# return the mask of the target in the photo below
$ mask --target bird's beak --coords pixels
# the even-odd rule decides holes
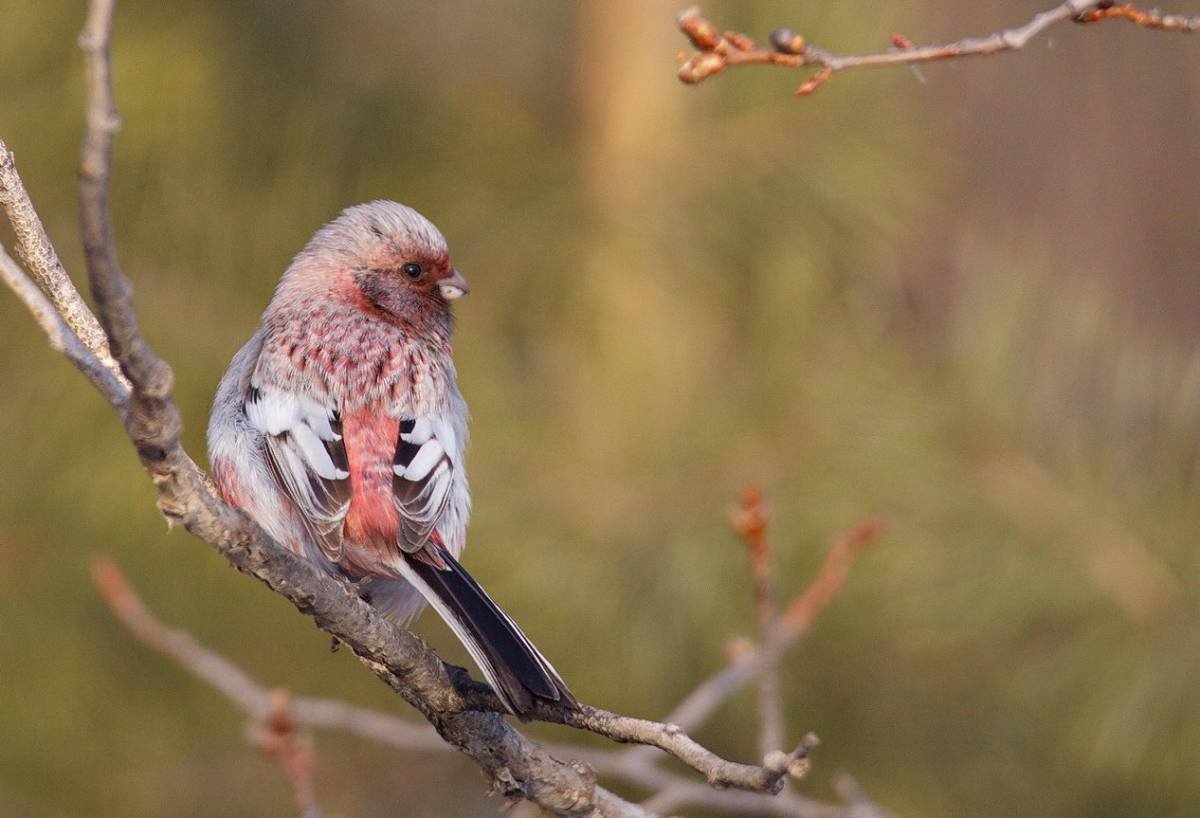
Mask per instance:
[[[469,293],[469,286],[465,278],[456,270],[452,269],[451,275],[439,281],[439,287],[442,297],[447,300],[455,300]]]

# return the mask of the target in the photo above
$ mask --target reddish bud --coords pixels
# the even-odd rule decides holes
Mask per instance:
[[[678,74],[680,80],[689,84],[696,84],[721,71],[726,65],[725,58],[718,53],[705,51],[692,57],[680,67]]]
[[[677,23],[680,29],[689,39],[694,47],[702,51],[712,51],[720,41],[721,37],[716,27],[701,15],[698,8],[693,6],[681,13],[677,19]]]
[[[826,65],[811,76],[792,93],[797,96],[806,96],[812,94],[833,76],[833,70]]]

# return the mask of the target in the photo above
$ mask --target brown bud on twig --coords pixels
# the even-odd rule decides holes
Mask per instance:
[[[833,69],[827,66],[824,66],[806,80],[803,84],[798,87],[794,93],[797,96],[806,96],[811,94],[828,81],[833,75]]]
[[[678,26],[696,48],[702,51],[710,51],[715,48],[720,41],[721,37],[715,26],[702,16],[698,7],[692,6],[680,13],[677,19]]]
[[[698,54],[686,61],[680,68],[678,74],[680,80],[689,84],[696,84],[721,71],[726,66],[726,60],[722,55],[709,51]]]
[[[797,55],[801,54],[805,47],[805,40],[803,36],[788,28],[779,28],[772,32],[769,39],[775,50],[779,53]]]

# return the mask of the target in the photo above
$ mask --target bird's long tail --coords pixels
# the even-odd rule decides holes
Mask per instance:
[[[444,549],[431,542],[425,547],[434,551],[446,567],[440,568],[416,555],[404,553],[402,572],[406,580],[416,587],[458,636],[500,699],[513,714],[522,715],[528,712],[539,699],[577,707],[577,702],[555,669],[525,635],[513,620],[506,615],[457,561]]]

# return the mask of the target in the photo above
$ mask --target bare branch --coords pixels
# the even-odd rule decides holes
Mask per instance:
[[[119,268],[113,242],[108,190],[113,138],[120,124],[112,92],[110,44],[114,0],[94,0],[90,5],[87,23],[79,38],[87,66],[86,125],[79,171],[81,232],[90,286],[97,305],[100,321],[111,343],[113,354],[135,387],[135,394],[151,399],[166,397],[173,384],[173,377],[169,367],[152,353],[140,334],[132,303],[132,287]]]
[[[858,523],[846,532],[831,546],[823,563],[812,583],[785,608],[780,620],[780,628],[777,638],[786,648],[805,635],[821,612],[844,588],[851,567],[864,550],[875,544],[883,529],[883,523],[878,520],[865,520]]]
[[[311,737],[299,730],[290,694],[284,689],[272,690],[270,710],[264,719],[249,730],[250,737],[265,754],[276,760],[291,785],[293,796],[302,818],[321,818],[322,812],[316,799],[313,777],[316,762],[315,751]]]
[[[787,605],[771,638],[752,652],[739,658],[735,662],[700,685],[666,719],[690,729],[706,720],[715,708],[743,686],[768,664],[777,661],[780,655],[807,634],[819,614],[843,589],[851,566],[864,549],[874,542],[881,530],[881,525],[873,520],[858,524],[834,543],[811,584]]]
[[[92,560],[91,574],[94,585],[122,624],[143,643],[169,656],[191,673],[217,689],[252,718],[262,719],[270,708],[270,694],[235,665],[205,648],[185,631],[167,628],[153,616],[112,560],[102,557]]]
[[[109,370],[126,389],[129,385],[111,354],[105,334],[63,267],[26,190],[17,172],[14,155],[0,137],[0,202],[16,235],[18,254],[26,264],[62,319],[105,369]]]
[[[752,578],[754,605],[760,640],[764,644],[770,639],[778,617],[778,609],[775,593],[771,547],[768,535],[769,515],[761,488],[755,484],[745,486],[740,504],[729,512],[730,524],[742,541],[747,554]],[[765,755],[783,744],[784,718],[777,661],[764,666],[758,680],[760,728],[759,735],[760,751]]]
[[[110,43],[114,0],[91,0],[86,26],[78,39],[87,65],[86,123],[79,173],[80,218],[85,260],[91,291],[113,355],[133,387],[130,406],[125,418],[126,427],[146,466],[179,449],[178,438],[182,425],[180,414],[170,397],[174,379],[170,367],[152,352],[140,333],[132,302],[132,287],[119,268],[113,242],[108,191],[113,137],[120,124],[112,92]]]
[[[800,97],[810,94],[839,72],[859,68],[902,65],[974,56],[983,56],[1020,49],[1051,26],[1064,22],[1092,23],[1110,19],[1122,19],[1152,29],[1188,32],[1200,31],[1200,16],[1165,15],[1156,10],[1143,11],[1130,4],[1117,4],[1107,0],[1069,0],[1035,16],[1025,25],[977,38],[965,38],[948,44],[916,46],[901,35],[893,35],[893,48],[884,52],[861,55],[838,55],[808,44],[803,36],[789,29],[779,28],[770,35],[771,49],[761,48],[747,35],[730,31],[723,34],[694,7],[687,8],[677,18],[678,26],[698,52],[685,60],[677,72],[680,80],[689,84],[699,83],[729,67],[749,65],[774,65],[792,69],[813,68],[817,69],[793,92]]]
[[[151,614],[113,562],[106,558],[96,558],[90,570],[94,584],[122,624],[143,643],[173,658],[184,668],[221,692],[252,720],[248,735],[254,744],[275,759],[290,782],[296,802],[304,818],[320,818],[312,778],[315,756],[311,740],[298,731],[298,706],[284,690],[267,691],[229,661],[205,648],[186,632],[166,627]]]
[[[221,692],[254,721],[260,722],[270,714],[273,693],[231,662],[201,644],[187,632],[163,625],[145,605],[111,560],[98,558],[92,564],[92,577],[97,588],[120,622],[142,643],[172,658],[180,667]],[[851,818],[844,806],[826,804],[784,792],[775,797],[757,793],[715,789],[647,764],[631,763],[627,753],[547,743],[543,749],[555,756],[571,756],[602,773],[659,793],[641,806],[646,814],[692,805],[743,814]],[[448,752],[454,749],[428,727],[414,724],[404,719],[332,699],[297,697],[290,701],[291,715],[296,724],[311,728],[340,730],[403,751]],[[802,746],[805,757],[812,748],[812,739],[807,737]],[[799,759],[775,760],[785,766]],[[597,805],[604,814],[604,804],[597,798]]]
[[[732,662],[696,687],[664,720],[689,730],[703,724],[720,705],[761,673],[806,634],[819,614],[844,587],[851,566],[860,553],[876,540],[883,527],[879,521],[865,521],[856,525],[833,544],[812,583],[788,604],[769,640],[758,646],[735,656]],[[647,748],[638,747],[627,751],[626,755],[638,760],[647,759]]]
[[[45,295],[25,274],[14,259],[0,245],[0,280],[13,291],[24,304],[47,335],[51,348],[61,353],[80,370],[119,412],[123,412],[130,391],[112,370],[104,366],[92,351],[86,347]]]

